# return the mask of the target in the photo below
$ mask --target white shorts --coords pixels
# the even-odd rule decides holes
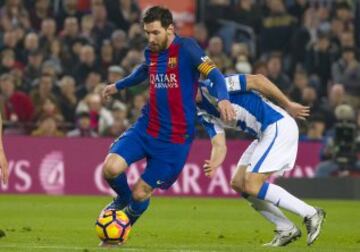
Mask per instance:
[[[255,140],[250,144],[241,157],[238,163],[238,166],[247,166],[247,171],[255,173],[266,173],[275,172],[281,175],[284,171],[292,169],[295,163],[298,147],[299,130],[295,120],[286,114],[282,119],[268,126],[259,139]]]

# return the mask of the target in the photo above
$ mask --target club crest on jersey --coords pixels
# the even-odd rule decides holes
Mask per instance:
[[[168,62],[168,67],[171,68],[175,68],[177,65],[177,58],[175,57],[169,57]]]

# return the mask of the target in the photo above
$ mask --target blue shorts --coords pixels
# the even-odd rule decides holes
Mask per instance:
[[[109,153],[117,154],[124,158],[129,166],[133,163],[146,157],[147,165],[141,177],[143,180],[153,188],[168,189],[177,179],[184,166],[190,150],[191,142],[180,144],[167,142],[156,139],[146,133],[141,131],[135,127],[130,128],[117,139],[112,144],[110,148]]]

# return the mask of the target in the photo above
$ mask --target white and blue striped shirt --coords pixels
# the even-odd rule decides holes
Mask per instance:
[[[205,128],[211,138],[219,133],[223,133],[225,128],[229,128],[246,132],[258,139],[268,126],[284,117],[286,111],[267,100],[259,94],[253,91],[246,91],[246,76],[241,74],[225,77],[227,88],[229,93],[230,101],[236,113],[236,120],[230,123],[223,122],[220,118],[220,114],[217,107],[217,100],[213,95],[215,91],[210,80],[200,81],[200,90],[202,98],[201,102],[197,103],[198,118],[200,122]]]

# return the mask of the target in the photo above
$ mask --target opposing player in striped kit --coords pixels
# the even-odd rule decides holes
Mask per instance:
[[[309,113],[309,108],[290,101],[275,85],[262,75],[241,75],[226,76],[226,83],[231,103],[236,113],[236,119],[229,123],[222,121],[217,108],[217,100],[214,96],[214,87],[211,80],[201,81],[199,92],[197,96],[198,117],[211,138],[212,148],[210,160],[206,160],[204,166],[205,174],[210,177],[216,172],[216,168],[222,163],[226,155],[226,147],[224,129],[229,128],[246,132],[256,138],[242,155],[238,163],[237,169],[231,181],[232,188],[243,195],[251,204],[253,208],[276,226],[274,239],[265,246],[284,246],[300,237],[301,233],[300,229],[281,212],[280,207],[292,212],[304,218],[304,222],[307,229],[307,244],[311,245],[319,236],[325,213],[322,209],[316,208],[297,198],[279,186],[265,181],[273,174],[281,174],[285,171],[293,168],[297,154],[299,133],[297,125],[293,117],[304,119]],[[275,99],[284,109],[269,101],[265,97]]]

